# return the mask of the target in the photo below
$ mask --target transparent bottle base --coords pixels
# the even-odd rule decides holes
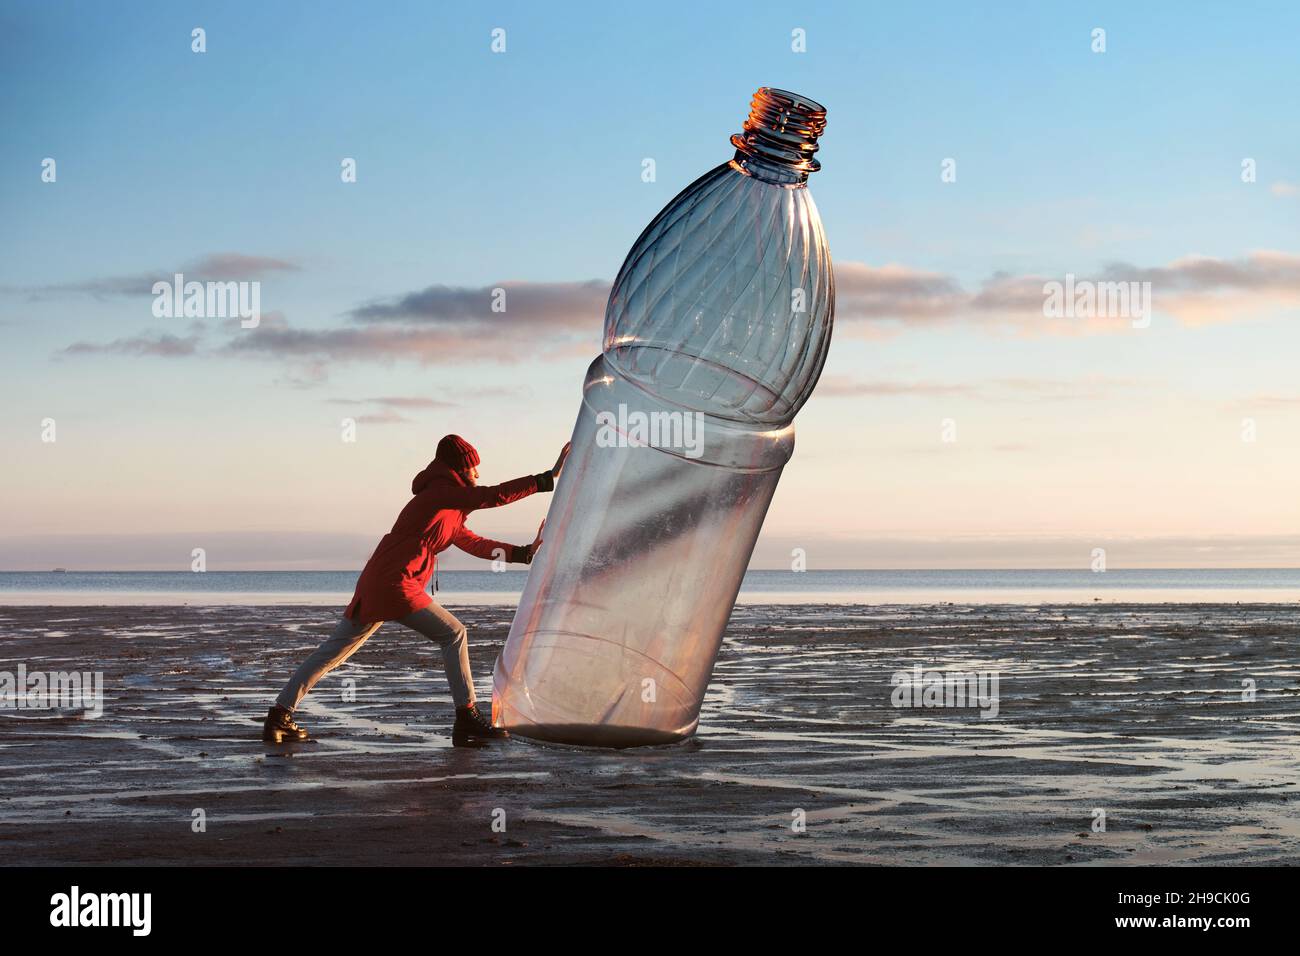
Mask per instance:
[[[629,647],[604,638],[567,632],[533,632],[529,636],[528,656],[513,682],[508,680],[499,660],[494,672],[493,723],[518,735],[566,745],[620,748],[669,744],[688,738],[696,729],[701,701],[666,667]],[[573,701],[600,702],[598,710],[582,716],[574,713]]]
[[[548,511],[544,544],[534,561],[507,641],[494,669],[493,717],[496,724],[522,736],[567,745],[617,747],[650,746],[678,742],[694,733],[717,652],[766,510],[793,445],[793,430],[726,421],[657,400],[611,367],[602,356],[590,368],[569,459]],[[608,415],[620,421],[638,413],[698,414],[700,443],[689,448],[647,446],[611,439]]]

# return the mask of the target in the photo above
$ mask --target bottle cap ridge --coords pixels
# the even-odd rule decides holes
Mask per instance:
[[[731,142],[741,153],[777,163],[799,172],[810,173],[820,169],[820,163],[812,156],[818,149],[817,140],[826,128],[826,109],[820,104],[802,95],[779,89],[764,87],[758,89],[751,100],[751,110],[743,125],[743,132],[732,135]]]

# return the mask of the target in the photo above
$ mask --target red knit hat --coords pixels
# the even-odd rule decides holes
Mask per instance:
[[[442,462],[455,471],[464,471],[476,467],[480,464],[480,456],[474,447],[461,437],[455,434],[446,436],[438,443],[435,459]]]

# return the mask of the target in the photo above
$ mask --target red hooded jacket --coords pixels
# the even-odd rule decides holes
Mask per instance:
[[[473,510],[502,506],[540,491],[551,491],[554,483],[550,472],[518,478],[495,486],[469,486],[461,476],[441,461],[434,460],[412,480],[412,499],[401,511],[391,531],[382,539],[362,571],[353,598],[344,615],[360,624],[399,619],[434,603],[427,590],[436,562],[435,555],[452,545],[478,557],[491,560],[498,548],[510,562],[523,563],[531,561],[531,546],[520,547],[481,537],[464,527],[465,516]]]

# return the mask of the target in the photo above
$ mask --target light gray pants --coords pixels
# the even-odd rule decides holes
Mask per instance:
[[[436,602],[425,608],[400,619],[399,623],[420,633],[440,646],[445,670],[453,699],[457,706],[469,706],[476,702],[470,669],[466,628],[457,618]],[[292,711],[323,676],[346,661],[383,623],[358,624],[343,616],[329,637],[297,669],[277,698],[276,705]]]

